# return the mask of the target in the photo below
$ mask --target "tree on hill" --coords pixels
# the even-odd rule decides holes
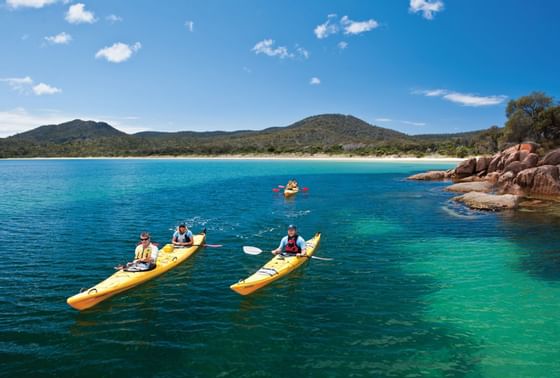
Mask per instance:
[[[505,142],[509,142],[520,143],[526,141],[534,141],[542,145],[545,149],[549,149],[559,145],[560,139],[560,106],[554,104],[553,98],[546,95],[542,92],[534,92],[530,94],[508,102],[506,110],[506,115],[508,118],[505,124],[504,135]]]

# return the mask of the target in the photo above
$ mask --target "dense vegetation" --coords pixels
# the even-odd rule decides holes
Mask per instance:
[[[452,134],[440,134],[411,136],[392,130],[371,125],[353,116],[330,114],[309,117],[286,127],[277,127],[256,131],[214,132],[144,132],[131,135],[118,131],[106,123],[76,120],[58,125],[43,126],[11,137],[0,139],[0,158],[15,157],[144,156],[171,155],[272,154],[286,154],[377,155],[424,156],[434,154],[463,157],[476,154],[492,154],[508,144],[529,140],[538,142],[547,150],[560,143],[560,107],[554,105],[553,100],[541,93],[534,93],[509,102],[506,111],[508,118],[504,128],[493,126],[485,130]]]

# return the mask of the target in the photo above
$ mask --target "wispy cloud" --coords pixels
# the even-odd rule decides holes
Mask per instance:
[[[191,32],[195,31],[194,30],[194,22],[189,20],[184,23],[186,24],[184,24],[187,29]]]
[[[308,59],[310,54],[309,51],[304,48],[301,47],[297,47],[296,49],[297,53],[305,59]]]
[[[340,50],[343,50],[347,48],[348,47],[348,43],[344,41],[342,41],[338,43],[337,46]]]
[[[71,35],[65,32],[62,32],[58,34],[53,36],[47,36],[43,38],[49,43],[52,44],[69,44],[72,39]]]
[[[111,14],[107,16],[106,15],[105,20],[111,23],[112,24],[123,21],[123,18],[119,16],[114,14]]]
[[[13,9],[22,8],[37,8],[35,9],[41,8],[47,5],[53,4],[54,3],[58,1],[56,0],[6,0],[6,3],[8,7]]]
[[[423,17],[426,19],[431,20],[433,19],[435,13],[442,11],[444,9],[444,5],[443,1],[439,0],[429,1],[431,0],[410,0],[409,12],[413,13],[417,13],[421,12]]]
[[[411,93],[432,97],[440,97],[448,101],[465,106],[476,107],[498,105],[504,102],[508,97],[504,95],[481,96],[476,94],[464,93],[442,89],[434,89],[432,90],[415,90]]]
[[[314,32],[314,33],[318,39],[322,39],[326,38],[330,35],[332,34],[336,34],[339,30],[339,28],[337,24],[332,22],[337,16],[336,14],[329,14],[326,22],[315,27]]]
[[[264,54],[268,56],[275,57],[279,57],[280,59],[289,58],[293,58],[294,54],[289,52],[287,48],[283,46],[274,47],[275,41],[271,39],[266,39],[259,42],[253,47],[251,51],[253,51],[257,54]]]
[[[376,118],[374,121],[383,123],[396,122],[408,125],[419,126],[424,126],[427,124],[424,122],[418,122],[403,120],[396,120],[389,118]]]
[[[321,84],[321,80],[317,77],[312,77],[310,80],[309,84],[312,85],[319,85]]]
[[[53,86],[44,83],[40,83],[34,86],[34,82],[30,76],[26,76],[21,78],[0,78],[0,82],[4,82],[8,84],[12,89],[22,94],[28,94],[32,93],[38,96],[45,95],[49,95],[58,93],[62,92],[62,90]]]
[[[33,81],[31,77],[27,76],[26,77],[18,78],[0,78],[0,82],[4,82],[8,84],[12,89],[18,92],[23,93],[33,84]]]
[[[85,10],[85,4],[81,3],[77,3],[70,6],[67,12],[65,17],[66,21],[72,24],[89,23],[93,23],[97,21],[93,12]]]
[[[356,35],[362,33],[367,32],[376,28],[379,26],[378,22],[373,19],[371,19],[364,21],[353,21],[348,18],[348,15],[341,18],[341,23],[344,27],[344,34]]]
[[[119,63],[123,62],[127,60],[136,52],[142,47],[140,42],[137,42],[132,45],[124,44],[126,43],[117,42],[111,46],[102,48],[96,53],[95,57],[99,59],[99,58],[103,58],[112,63]]]
[[[314,33],[318,39],[324,39],[331,35],[339,33],[342,29],[344,35],[356,35],[367,32],[379,27],[379,23],[375,19],[370,19],[363,21],[353,21],[346,15],[337,21],[337,14],[329,14],[325,23],[315,26]],[[348,45],[345,43],[344,48]]]

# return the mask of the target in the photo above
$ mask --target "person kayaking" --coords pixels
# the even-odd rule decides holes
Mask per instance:
[[[278,248],[270,252],[275,255],[283,253],[289,255],[302,256],[306,256],[306,245],[305,241],[302,237],[298,235],[297,231],[297,227],[294,225],[289,225],[287,230],[288,235],[283,238],[282,239]]]
[[[296,179],[293,179],[289,180],[285,188],[289,190],[294,190],[298,189],[298,183]]]
[[[136,247],[135,252],[135,259],[123,266],[122,265],[115,267],[115,269],[133,272],[147,271],[155,268],[157,259],[159,253],[159,249],[155,244],[151,243],[151,238],[149,232],[142,232],[140,236],[140,244]]]
[[[172,237],[172,241],[170,242],[176,246],[191,246],[193,243],[193,235],[191,231],[187,228],[185,224],[180,224],[177,231],[175,231]]]

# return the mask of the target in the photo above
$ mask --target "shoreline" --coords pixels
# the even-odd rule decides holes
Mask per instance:
[[[6,158],[0,159],[0,161],[39,160],[149,160],[147,159],[156,160],[246,160],[295,161],[311,161],[356,162],[413,162],[422,163],[444,162],[455,163],[460,162],[468,158],[460,158],[437,156],[430,156],[418,158],[416,157],[400,157],[394,156],[380,157],[370,156],[372,157],[362,156],[340,156],[318,155],[311,156],[285,155],[221,155],[217,156],[134,156],[112,157],[108,156],[90,157],[36,157]]]

